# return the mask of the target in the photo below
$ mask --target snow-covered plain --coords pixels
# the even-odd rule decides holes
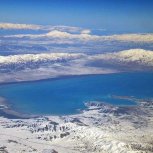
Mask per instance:
[[[135,100],[139,105],[135,107],[128,107],[124,106],[119,107],[110,105],[103,103],[94,102],[86,103],[88,109],[79,114],[66,116],[46,116],[34,118],[26,119],[9,119],[0,117],[0,151],[4,153],[31,153],[89,153],[149,153],[153,152],[153,106],[153,101],[144,99],[138,99],[131,97],[117,97],[120,98],[125,98]]]

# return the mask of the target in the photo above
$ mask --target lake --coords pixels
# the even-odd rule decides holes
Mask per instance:
[[[123,96],[134,96],[138,98],[153,98],[153,73],[119,73],[115,74],[95,75],[77,76],[67,77],[55,79],[50,79],[38,81],[17,83],[3,84],[0,85],[0,96],[6,98],[9,103],[11,107],[19,112],[32,114],[55,115],[62,115],[73,114],[77,113],[81,109],[85,109],[84,102],[93,101],[100,101],[108,103],[115,105],[135,105],[136,103],[128,100],[120,99],[116,99],[112,98],[112,95]]]

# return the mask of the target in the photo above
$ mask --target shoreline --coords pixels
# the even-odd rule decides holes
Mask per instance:
[[[119,105],[111,104],[105,101],[90,101],[84,102],[85,107],[86,108],[77,110],[77,113],[65,114],[28,114],[20,112],[17,111],[11,108],[11,104],[10,106],[9,104],[5,98],[1,97],[0,98],[0,105],[1,105],[5,106],[1,109],[0,110],[0,116],[3,116],[4,118],[13,119],[24,119],[37,118],[45,116],[62,116],[79,115],[83,113],[83,112],[88,110],[90,106],[90,104],[94,103],[96,107],[96,105],[104,105],[108,106],[121,108],[130,109],[135,107],[135,108],[139,107],[140,104],[138,99],[136,98],[131,97],[131,96],[122,96],[112,95],[112,97],[116,97],[118,99],[125,99],[125,98],[126,97],[127,100],[128,97],[128,99],[133,101],[133,99],[134,99],[135,105]]]
[[[153,136],[153,132],[152,128],[153,124],[153,100],[147,101],[144,99],[136,99],[140,103],[139,107],[134,108],[116,107],[109,105],[105,103],[97,103],[97,101],[91,101],[91,103],[88,103],[89,108],[81,114],[62,116],[41,116],[40,118],[20,119],[12,119],[0,118],[0,126],[1,134],[0,141],[5,147],[1,148],[5,151],[6,149],[8,153],[15,152],[23,152],[29,152],[41,153],[45,150],[50,150],[54,149],[56,152],[63,153],[78,153],[83,152],[87,149],[87,152],[94,152],[96,153],[105,151],[106,152],[114,153],[114,149],[116,153],[126,152],[124,153],[133,153],[152,152],[153,150],[152,140]],[[120,96],[117,98],[129,98],[126,96]]]
[[[0,106],[4,106],[0,109],[0,116],[7,117],[5,118],[12,119],[25,119],[38,117],[38,116],[27,114],[23,114],[12,109],[11,106],[5,98],[1,97],[0,98]]]
[[[74,115],[72,114],[37,114],[39,115],[35,114],[28,114],[16,111],[17,110],[12,109],[10,104],[4,97],[0,97],[0,105],[4,106],[2,107],[4,108],[0,109],[0,117],[1,115],[5,116],[9,116],[10,119],[10,117],[17,118],[31,118],[43,116],[61,116]],[[75,78],[87,77],[90,76],[88,77],[105,75],[111,75],[109,74],[87,74],[89,75],[85,74],[87,75],[73,75],[65,76],[61,76],[54,78],[43,79],[39,80],[29,81],[13,82],[2,83],[2,85],[0,82],[0,86],[11,84],[15,84],[22,83],[22,84],[27,83],[34,83],[46,81],[52,81],[64,79]],[[119,105],[111,104],[111,105],[119,107],[137,107],[139,105],[135,100],[137,99],[134,99],[135,103],[135,105]],[[129,97],[133,102],[133,98],[128,96],[120,96],[112,95],[112,97],[119,99],[125,99],[129,100]],[[83,111],[87,109],[81,109],[83,110],[80,110],[76,113],[73,114],[77,115],[75,114],[79,114]],[[119,72],[123,74],[129,73],[130,72]],[[118,73],[112,73],[115,75],[121,75]],[[140,72],[134,72],[134,74],[138,74]],[[110,103],[106,101],[105,103],[108,104]],[[130,73],[132,73],[131,71]]]
[[[0,96],[0,117],[2,117],[2,116],[9,119],[23,119],[38,118],[44,116],[65,116],[74,115],[81,114],[84,110],[85,112],[86,108],[84,109],[75,110],[77,111],[76,113],[66,114],[31,114],[19,112],[14,109],[12,109],[10,104],[9,103],[5,98]]]
[[[113,73],[109,73],[97,74],[86,74],[72,75],[68,75],[58,76],[52,77],[41,79],[36,80],[32,80],[18,81],[14,81],[10,82],[12,81],[8,82],[0,82],[0,86],[3,85],[11,84],[26,83],[32,83],[44,81],[50,81],[54,80],[52,81],[57,80],[66,79],[80,77],[94,76],[105,75],[113,74],[124,73],[129,73],[127,72],[111,72]]]
[[[93,74],[85,74],[71,75],[67,75],[55,76],[42,79],[30,80],[24,80],[18,81],[20,80],[6,82],[4,81],[5,82],[0,82],[0,86],[3,85],[11,84],[26,83],[32,83],[46,81],[52,81],[64,79],[83,77],[93,76],[108,75],[114,74],[115,75],[124,74],[128,73],[131,74],[146,73],[152,73],[153,75],[153,72],[147,71],[142,71],[144,72],[138,71],[134,71],[136,72],[130,71],[131,72],[123,71],[119,71],[117,72],[112,72]]]

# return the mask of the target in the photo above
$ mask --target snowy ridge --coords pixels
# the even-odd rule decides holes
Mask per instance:
[[[47,61],[55,61],[70,60],[83,57],[85,55],[83,54],[77,54],[61,53],[42,53],[40,54],[31,54],[17,55],[1,56],[0,57],[0,62],[1,66],[3,64],[8,64],[21,63],[32,62]]]
[[[128,50],[117,52],[105,54],[102,54],[94,57],[97,59],[108,61],[114,61],[124,63],[132,63],[134,62],[141,65],[149,66],[153,66],[153,51],[151,51],[140,49],[132,49]]]
[[[114,60],[122,62],[136,62],[140,64],[148,65],[149,66],[153,66],[153,51],[151,51],[140,49],[129,49],[131,50],[126,50],[118,52],[102,54],[94,55],[87,55],[79,53],[50,53],[32,54],[14,55],[4,56],[0,56],[0,62],[1,66],[3,64],[24,63],[29,62],[50,61],[55,61],[70,60],[82,58],[87,59],[85,58],[89,57],[88,60],[94,59],[109,60]]]
[[[118,52],[102,54],[90,55],[78,53],[55,53],[33,54],[14,55],[6,56],[0,56],[0,82],[12,82],[20,81],[37,80],[49,78],[53,78],[61,76],[77,75],[98,74],[103,74],[123,72],[144,71],[153,71],[153,51],[149,51],[141,49],[132,49]],[[12,75],[8,75],[9,72]]]

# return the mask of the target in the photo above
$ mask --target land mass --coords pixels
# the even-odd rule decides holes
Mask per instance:
[[[73,115],[59,116],[45,116],[33,118],[25,119],[11,119],[4,117],[0,117],[0,151],[4,153],[13,153],[11,152],[19,153],[23,152],[28,153],[28,152],[39,153],[90,153],[149,153],[153,152],[153,99],[138,99],[134,97],[124,96],[118,96],[114,95],[113,94],[114,98],[133,100],[138,104],[134,106],[116,106],[112,105],[102,102],[93,101],[85,103],[88,108],[81,113]]]
[[[45,79],[50,78],[54,78],[62,76],[82,75],[97,74],[105,74],[123,72],[132,72],[143,71],[153,72],[153,52],[148,50],[138,49],[131,49],[129,50],[125,50],[118,52],[98,54],[91,55],[87,54],[73,53],[52,53],[30,54],[13,55],[5,56],[0,56],[0,83],[10,82],[14,82],[29,81]]]

